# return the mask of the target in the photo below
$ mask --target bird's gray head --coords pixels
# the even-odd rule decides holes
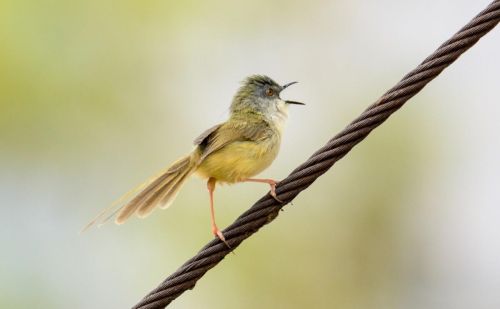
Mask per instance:
[[[248,77],[243,81],[242,85],[234,97],[230,108],[231,114],[240,113],[254,113],[268,115],[277,112],[281,112],[286,113],[287,106],[290,104],[295,104],[304,105],[304,103],[293,101],[285,101],[280,98],[280,93],[289,86],[298,82],[292,82],[281,86],[269,77],[262,75],[253,75]]]

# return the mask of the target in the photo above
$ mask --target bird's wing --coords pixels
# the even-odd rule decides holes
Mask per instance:
[[[209,136],[213,133],[220,127],[224,124],[222,123],[220,124],[214,125],[214,126],[210,128],[205,131],[193,141],[194,145],[200,145],[204,143],[205,143]]]
[[[271,128],[267,122],[262,120],[260,121],[230,121],[213,127],[206,131],[195,140],[197,144],[202,152],[201,160],[214,152],[233,142],[242,141],[257,141],[262,140],[268,137],[272,134]]]

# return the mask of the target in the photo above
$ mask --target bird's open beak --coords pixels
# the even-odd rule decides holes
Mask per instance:
[[[305,103],[303,103],[295,101],[290,101],[286,100],[285,103],[290,104],[301,105],[305,105]],[[282,90],[283,90],[292,85],[298,83],[297,81],[293,81],[295,82],[291,82],[286,84],[282,86]]]

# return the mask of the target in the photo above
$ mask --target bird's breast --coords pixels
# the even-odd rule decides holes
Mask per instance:
[[[256,141],[242,141],[234,142],[211,154],[205,158],[198,168],[196,173],[205,178],[214,177],[218,182],[233,183],[238,182],[256,175],[268,167],[276,157],[278,153],[280,145],[280,138],[279,133],[264,140]]]

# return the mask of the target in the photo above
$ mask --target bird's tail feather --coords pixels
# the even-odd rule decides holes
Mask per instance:
[[[108,214],[113,207],[107,208],[102,212],[81,231],[84,231],[97,222],[103,217],[107,215],[105,219],[100,221],[101,225],[116,215],[115,223],[122,224],[131,216],[135,213],[142,218],[148,215],[157,207],[164,209],[171,205],[182,186],[190,175],[195,171],[199,163],[200,157],[197,151],[194,152],[174,162],[171,166],[167,168],[158,175],[150,179],[133,190],[129,192],[123,197],[118,200],[119,203],[127,199],[133,193],[140,191],[137,195],[117,209]],[[116,202],[111,206],[117,206]]]
[[[169,207],[175,198],[177,194],[187,178],[192,173],[192,169],[187,166],[181,169],[177,172],[169,176],[162,184],[158,185],[158,189],[150,196],[142,201],[137,207],[136,213],[141,218],[145,217],[151,213],[153,209],[157,206],[160,208],[164,209]],[[119,220],[121,216],[117,216],[117,220]]]

